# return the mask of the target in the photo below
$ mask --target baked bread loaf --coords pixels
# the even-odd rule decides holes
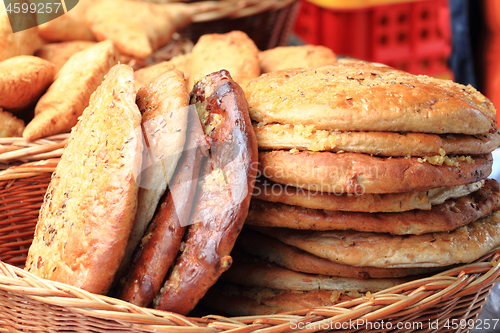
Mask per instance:
[[[397,193],[376,194],[366,193],[360,195],[356,195],[345,193],[332,193],[306,190],[273,182],[261,176],[256,182],[253,195],[255,199],[314,209],[320,209],[334,211],[375,213],[380,212],[401,212],[418,209],[421,210],[430,210],[433,206],[441,204],[450,199],[468,195],[475,191],[479,190],[485,184],[484,180],[467,184],[450,187],[441,187],[424,191],[413,191]]]
[[[492,103],[471,86],[466,87],[447,80],[441,80],[425,76],[417,76],[390,68],[358,62],[360,63],[337,63],[333,65],[309,69],[294,69],[265,74],[255,79],[241,83],[249,104],[252,119],[258,122],[313,126],[318,129],[345,131],[386,131],[393,132],[477,134],[493,133],[498,130],[495,120],[496,111]]]
[[[194,104],[202,122],[209,146],[209,157],[202,168],[203,178],[197,191],[189,227],[184,238],[184,244],[171,272],[159,294],[154,301],[154,307],[187,315],[224,271],[230,267],[232,260],[230,253],[246,218],[257,171],[257,142],[251,124],[243,92],[227,71],[223,70],[207,76],[197,83],[191,93],[192,104]]]
[[[181,242],[190,216],[197,183],[203,158],[207,153],[204,144],[205,136],[196,112],[192,109],[188,115],[189,123],[185,147],[171,182],[167,193],[160,202],[158,208],[141,241],[139,248],[135,251],[132,263],[126,270],[118,292],[117,297],[139,306],[148,306],[159,292],[168,272],[178,253],[181,246]]]
[[[124,259],[120,268],[120,276],[129,265],[134,251],[139,244],[156,210],[159,200],[164,193],[173,175],[185,144],[189,98],[183,74],[176,70],[172,70],[164,73],[152,82],[142,87],[137,93],[136,103],[142,115],[141,126],[145,143],[142,166],[140,174],[140,187],[138,195],[138,208]]]
[[[452,231],[500,209],[500,184],[494,180],[487,180],[483,187],[467,195],[463,195],[457,198],[449,199],[443,203],[434,206],[429,210],[422,210],[418,209],[400,212],[378,213],[361,212],[314,209],[256,200],[252,201],[246,224],[250,225],[310,230],[353,230],[367,232],[380,232],[398,235],[417,235],[427,233]]]
[[[278,239],[282,242],[296,247],[320,257],[343,264],[355,266],[369,266],[383,268],[422,267],[430,267],[445,266],[473,261],[492,250],[500,245],[500,210],[450,232],[442,232],[419,235],[396,236],[383,233],[367,233],[352,231],[312,231],[262,227],[254,227],[257,231]]]
[[[136,94],[134,89],[132,69],[125,65],[116,65],[107,74],[105,79],[92,96],[78,123],[72,131],[68,143],[52,177],[43,202],[33,241],[30,247],[26,263],[26,270],[40,277],[76,286],[93,293],[105,294],[110,287],[116,272],[123,258],[137,208],[138,183],[134,176],[138,174],[142,163],[141,115],[135,103]]]

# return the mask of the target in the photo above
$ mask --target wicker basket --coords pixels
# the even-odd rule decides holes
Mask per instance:
[[[67,135],[61,135],[29,143],[21,139],[0,139],[0,160],[5,170],[0,171],[0,332],[190,332],[285,332],[290,331],[313,332],[317,331],[370,332],[465,332],[470,331],[486,300],[494,283],[500,280],[500,247],[471,264],[459,266],[439,274],[407,283],[367,296],[332,306],[301,310],[277,315],[238,317],[231,318],[213,315],[196,318],[140,307],[109,297],[92,294],[71,286],[37,278],[22,269],[32,237],[38,214],[51,173],[56,165]],[[40,156],[46,159],[35,161]]]
[[[192,2],[192,6],[196,7],[196,13],[192,20],[194,22],[179,32],[181,36],[190,39],[195,43],[201,35],[209,33],[225,33],[234,30],[240,30],[246,33],[256,44],[261,51],[278,46],[286,45],[291,32],[298,8],[299,0],[222,0],[220,1],[214,1]]]

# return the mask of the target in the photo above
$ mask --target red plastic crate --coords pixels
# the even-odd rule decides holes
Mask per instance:
[[[295,33],[306,43],[323,45],[331,48],[335,53],[360,59],[383,63],[416,74],[424,74],[451,78],[451,72],[447,66],[447,60],[451,52],[451,33],[450,14],[447,0],[431,0],[409,1],[380,5],[374,5],[358,8],[324,8],[308,1],[302,0],[300,10],[294,26]]]

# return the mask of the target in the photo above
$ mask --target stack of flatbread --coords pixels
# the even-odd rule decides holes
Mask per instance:
[[[316,68],[277,71],[243,83],[259,145],[260,177],[257,182],[245,229],[238,240],[238,247],[244,258],[224,275],[225,284],[207,295],[206,304],[233,315],[273,313],[307,307],[329,305],[353,296],[376,291],[403,280],[442,270],[454,265],[472,262],[500,245],[500,184],[487,178],[491,171],[492,159],[490,154],[500,143],[494,108],[491,102],[473,88],[424,76],[416,76],[387,67],[361,62],[351,62]]]

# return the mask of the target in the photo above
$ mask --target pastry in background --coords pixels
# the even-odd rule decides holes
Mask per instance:
[[[138,91],[142,86],[151,82],[164,73],[171,70],[176,69],[183,73],[185,81],[187,82],[190,72],[191,54],[186,54],[177,56],[168,61],[164,61],[154,65],[142,68],[134,72],[135,82],[135,87]]]
[[[44,95],[39,100],[35,108],[35,116],[27,126],[23,133],[23,137],[28,140],[33,140],[55,134],[67,132],[77,123],[78,118],[89,104],[89,100],[91,95],[101,83],[109,69],[117,63],[118,54],[111,41],[105,41],[88,48],[73,55],[63,66],[57,74],[53,83]]]
[[[183,3],[167,4],[158,4],[124,0],[96,0],[88,9],[86,13],[86,21],[98,41],[111,39],[120,53],[141,59],[147,58],[156,50],[168,43],[172,38],[173,33],[191,22],[192,7]]]
[[[0,3],[0,61],[19,55],[33,55],[34,52],[44,44],[44,42],[38,33],[38,27],[35,27],[17,32],[13,33],[9,18],[5,9],[3,0]]]
[[[233,31],[223,34],[208,34],[201,36],[193,48],[191,62],[191,72],[188,87],[192,87],[198,77],[223,69],[228,71],[236,82],[240,83],[243,81],[258,77],[260,74],[260,67],[258,57],[259,50],[255,44],[244,32],[238,31]]]
[[[9,112],[3,111],[0,107],[0,137],[19,137],[21,136],[25,126],[23,120],[17,118]]]
[[[321,45],[302,45],[300,46],[282,46],[259,52],[259,60],[262,74],[286,69],[298,68],[317,67],[334,64],[337,60],[335,53],[331,49]]]
[[[41,48],[36,51],[34,55],[43,59],[47,60],[55,65],[55,73],[57,73],[60,69],[69,59],[72,55],[85,49],[96,44],[92,41],[76,40],[66,42],[45,44]]]
[[[24,108],[35,103],[38,99],[45,91],[53,81],[55,73],[54,65],[47,61],[37,57],[29,55],[23,55],[21,56],[16,56],[0,62],[0,107],[12,111]]]

